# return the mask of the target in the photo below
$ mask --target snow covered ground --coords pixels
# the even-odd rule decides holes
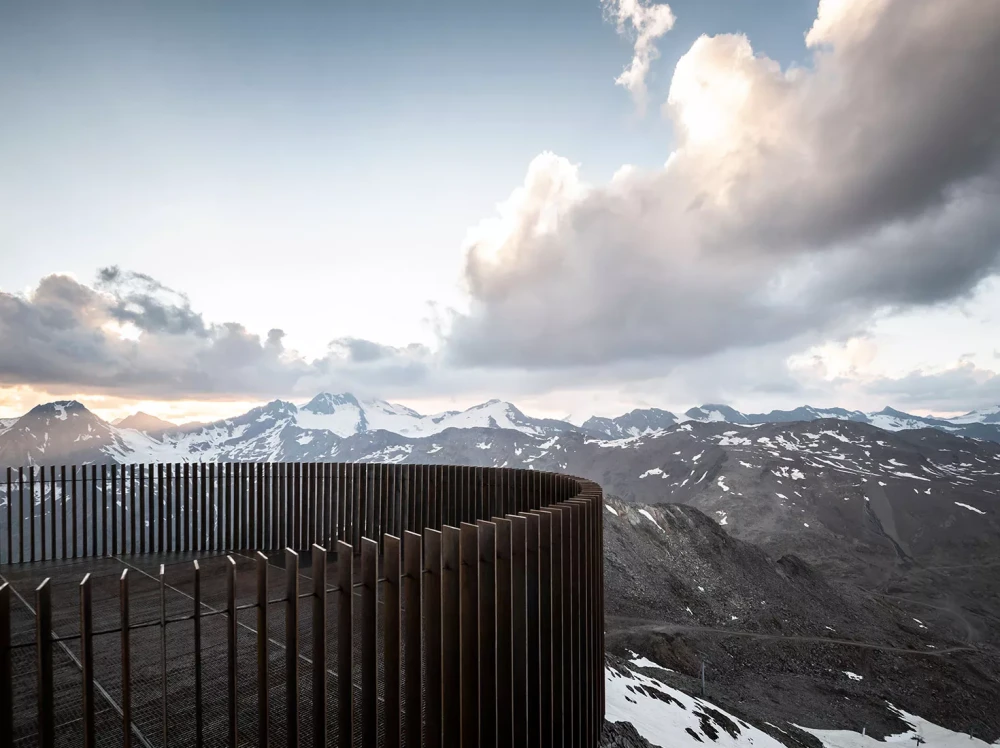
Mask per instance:
[[[988,748],[988,744],[976,738],[970,738],[969,733],[957,733],[887,704],[887,707],[909,725],[910,729],[902,733],[887,736],[884,742],[870,736],[847,730],[822,730],[796,725],[800,729],[817,737],[823,744],[824,748],[876,748],[887,744],[922,745],[928,748]],[[1000,741],[991,745],[1000,745]],[[922,743],[917,741],[918,735]]]
[[[753,748],[779,748],[783,745],[770,735],[730,714],[709,701],[691,696],[670,687],[656,679],[624,668],[608,666],[605,670],[606,684],[606,720],[613,722],[630,722],[642,736],[653,745],[663,748],[706,746]],[[925,748],[989,748],[990,744],[963,733],[954,732],[887,704],[887,708],[909,725],[908,731],[889,736],[883,741],[848,730],[822,730],[799,725],[793,726],[814,736],[822,742],[824,748],[877,748],[890,744],[917,745],[918,734]],[[660,667],[648,659],[635,657],[630,662],[637,667]],[[773,725],[779,732],[786,732],[783,728]]]
[[[653,678],[623,669],[608,666],[605,671],[606,681],[606,720],[613,722],[626,721],[632,723],[640,734],[653,745],[668,748],[679,746],[702,747],[706,745],[747,748],[781,748],[781,744],[769,735],[729,714],[708,702],[688,695],[672,688]]]

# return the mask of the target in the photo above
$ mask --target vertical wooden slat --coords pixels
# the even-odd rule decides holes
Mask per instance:
[[[78,558],[78,513],[77,509],[78,503],[77,478],[77,470],[74,466],[72,469],[71,487],[72,497],[72,558]],[[85,508],[83,520],[85,526],[86,522],[85,513]]]
[[[12,508],[13,504],[12,481],[12,471],[11,467],[7,467],[6,472],[6,496],[7,500],[6,505],[7,524],[6,531],[6,545],[7,551],[6,562],[9,564],[13,563],[13,519]]]
[[[181,511],[182,497],[181,474],[181,468],[180,464],[173,464],[171,471],[173,475],[172,498],[173,503],[172,522],[174,532],[172,550],[177,551],[182,550]]]
[[[24,518],[24,467],[18,467],[18,540],[19,548],[18,561],[23,564],[25,561],[24,529],[25,525]],[[86,555],[86,540],[84,536],[84,555]],[[84,514],[84,529],[86,526],[86,518]]]
[[[191,543],[190,550],[197,552],[203,549],[201,542],[203,534],[203,513],[200,509],[200,470],[204,463],[196,462],[190,466],[190,479],[191,483],[190,492],[190,537]],[[140,499],[140,508],[143,503]]]
[[[145,472],[146,464],[139,464],[139,530],[139,553],[146,554],[146,506],[147,502]]]
[[[402,630],[405,682],[403,701],[404,720],[403,731],[407,748],[421,748],[422,681],[421,636],[422,539],[420,535],[410,532],[405,536],[403,552],[402,603],[403,612]]]
[[[116,555],[120,553],[119,546],[119,540],[118,491],[118,464],[111,464],[111,492],[110,501],[111,517],[112,555]]]
[[[13,659],[11,647],[12,642],[11,637],[12,632],[11,621],[11,588],[9,583],[5,582],[0,585],[0,724],[12,726],[14,713],[13,706]],[[0,747],[5,748],[13,748],[13,732],[11,728],[0,731]]]
[[[273,550],[282,547],[278,527],[280,487],[279,470],[281,465],[273,465],[269,463],[267,466],[267,471],[269,486],[269,498],[271,511],[269,548]]]
[[[338,730],[339,748],[353,748],[354,720],[353,658],[353,547],[348,543],[338,540],[337,547],[338,650],[337,656],[338,690]]]
[[[129,524],[128,553],[133,554],[137,553],[137,536],[138,530],[137,523],[136,490],[135,486],[136,474],[136,465],[132,463],[129,467]]]
[[[383,614],[384,732],[383,748],[398,748],[400,744],[400,568],[401,561],[399,538],[386,534],[384,538],[383,587]]]
[[[166,506],[165,479],[165,467],[163,463],[157,464],[157,530],[155,551],[162,552],[166,550],[165,539]]]
[[[327,742],[327,661],[326,640],[327,626],[326,603],[327,575],[327,554],[325,549],[317,544],[312,544],[312,580],[313,584],[312,595],[313,614],[312,619],[312,689],[313,715],[312,728],[313,742],[315,746],[325,746]]]
[[[96,740],[93,635],[92,591],[90,573],[84,576],[79,588],[80,606],[80,645],[82,677],[82,708],[81,712],[84,748],[95,748]],[[51,664],[51,644],[49,644],[49,659]],[[49,711],[49,721],[53,722]]]
[[[480,687],[479,564],[479,531],[477,525],[463,522],[460,528],[461,541],[460,558],[460,616],[461,642],[460,646],[461,668],[461,685],[459,690],[461,701],[461,729],[463,745],[478,745],[480,738]],[[464,497],[465,507],[468,515],[468,497]]]
[[[6,472],[6,496],[7,500],[6,505],[7,524],[6,531],[6,541],[7,553],[6,562],[9,564],[13,563],[13,519],[12,508],[13,504],[12,481],[12,471],[11,467],[7,467]]]
[[[442,531],[441,610],[441,632],[442,680],[447,690],[441,704],[442,738],[444,746],[455,746],[461,743],[461,699],[453,696],[462,692],[460,607],[460,570],[461,566],[460,547],[461,532],[459,528],[446,525]]]
[[[223,522],[224,526],[222,550],[231,550],[234,548],[233,543],[233,528],[232,475],[232,463],[225,463],[222,467],[223,472],[222,481],[224,516]]]
[[[239,743],[238,723],[237,658],[237,633],[238,627],[236,603],[236,564],[232,556],[227,556],[227,643],[229,730],[229,748],[237,748]]]
[[[91,472],[90,480],[91,492],[91,555],[96,556],[100,553],[98,542],[98,519],[99,515],[98,494],[98,469],[97,465],[91,465]]]
[[[299,641],[298,608],[299,586],[299,556],[293,549],[285,548],[285,596],[286,600],[285,633],[286,655],[285,659],[286,715],[287,748],[296,748],[299,743],[298,661]]]
[[[108,556],[108,528],[107,528],[109,513],[107,482],[108,478],[107,464],[101,464],[101,494],[102,500],[101,504],[102,508],[101,515],[101,556]]]
[[[257,743],[259,748],[267,748],[269,741],[269,654],[268,579],[268,558],[259,551],[255,556],[256,568],[256,627],[257,631],[256,642],[257,664],[257,714],[258,726]]]
[[[512,555],[512,524],[510,519],[494,517],[493,521],[496,527],[496,655],[497,703],[496,707],[497,743],[498,748],[514,748],[513,670]]]
[[[213,462],[208,464],[208,503],[207,521],[208,533],[208,550],[213,553],[217,547],[217,520],[218,514],[217,510],[216,475],[216,464]]]
[[[480,519],[477,523],[479,531],[479,602],[480,641],[479,652],[480,716],[480,732],[477,744],[482,748],[495,748],[497,741],[497,680],[496,657],[497,653],[496,632],[496,524]]]
[[[203,731],[204,721],[203,710],[201,629],[201,585],[200,566],[198,560],[193,560],[193,622],[194,640],[193,645],[194,667],[194,687],[195,725],[196,747],[200,748],[203,744]]]
[[[55,466],[50,469],[50,487],[51,505],[50,538],[51,558],[54,559],[58,558],[57,551],[57,478]]]
[[[292,480],[293,496],[293,515],[294,519],[292,539],[292,544],[294,548],[303,548],[304,544],[303,540],[302,495],[301,463],[292,463],[292,468],[293,482]]]
[[[424,630],[423,646],[425,665],[424,697],[425,701],[425,748],[442,748],[442,722],[443,662],[444,655],[442,645],[443,534],[440,530],[426,529],[423,536],[424,550],[422,589],[422,614]]]
[[[514,745],[521,747],[529,746],[528,708],[529,690],[528,662],[527,609],[527,520],[521,515],[510,515],[512,546],[512,623],[513,689],[512,693],[514,720],[513,719]]]
[[[46,478],[45,466],[40,466],[39,487],[39,513],[40,535],[40,560],[46,560],[47,543],[46,532],[46,520],[45,516],[46,512],[45,498]]]
[[[43,748],[52,748],[55,743],[54,694],[51,588],[50,580],[46,577],[36,590],[36,655],[38,722],[39,745]],[[85,746],[94,747],[92,728],[93,722],[93,709],[90,710],[91,740],[87,742],[86,703],[84,709]],[[81,629],[82,637],[87,635],[86,629]],[[4,732],[10,731],[11,727],[4,727]],[[85,579],[89,586],[89,574]],[[85,674],[86,676],[86,659],[84,659]]]
[[[122,699],[121,703],[122,713],[123,748],[131,748],[132,742],[132,732],[131,728],[132,716],[130,634],[130,605],[128,568],[122,571],[119,586],[120,612],[120,630],[121,668]],[[114,470],[112,474],[114,484]]]
[[[29,466],[29,500],[28,504],[30,535],[30,562],[36,562],[36,538],[35,526],[36,528],[34,502],[35,504],[35,465]],[[23,524],[21,530],[23,534]],[[96,551],[96,542],[95,544],[95,553]]]
[[[366,746],[376,746],[378,727],[377,698],[378,694],[377,671],[377,626],[378,544],[369,538],[363,538],[361,542],[361,570],[362,574],[361,587],[362,622],[361,643],[361,745]]]

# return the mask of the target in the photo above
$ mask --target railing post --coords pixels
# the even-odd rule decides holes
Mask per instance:
[[[383,620],[384,724],[385,728],[383,748],[398,748],[400,744],[400,568],[401,563],[399,538],[392,535],[382,534],[384,551],[383,574]]]
[[[421,748],[421,714],[422,710],[421,691],[421,617],[422,547],[421,536],[415,533],[407,532],[403,549],[403,577],[402,581],[403,629],[405,685],[403,699],[404,719],[403,732],[407,748]]]
[[[46,475],[44,466],[40,466],[40,494],[39,498],[40,546],[40,560],[46,560],[47,544],[46,539],[45,502],[45,486],[46,482],[45,477]]]
[[[130,631],[130,609],[128,568],[122,571],[119,588],[120,608],[121,673],[122,691],[122,714],[123,748],[131,748],[132,743],[131,736],[132,709],[131,684]]]
[[[539,536],[538,547],[538,560],[539,564],[538,585],[539,654],[540,694],[541,745],[546,748],[554,744],[553,731],[554,727],[553,676],[554,661],[553,653],[552,608],[552,517],[548,511],[539,509],[532,513],[538,520]]]
[[[268,596],[268,558],[259,551],[255,556],[256,572],[256,608],[257,638],[256,642],[257,656],[257,692],[258,748],[267,748],[269,741],[269,673],[268,669],[269,657]]]
[[[339,748],[353,748],[354,699],[353,674],[353,548],[349,543],[337,541],[338,631],[337,635],[338,651],[337,659],[338,669],[338,726]]]
[[[203,711],[201,635],[201,585],[200,566],[198,560],[193,560],[193,624],[194,638],[193,647],[194,651],[195,723],[196,745],[199,748],[203,745]]]
[[[94,688],[92,597],[90,573],[83,578],[79,588],[80,602],[80,644],[82,675],[82,719],[84,748],[96,748],[96,734]],[[51,641],[49,641],[47,654],[49,671],[49,678],[51,678]],[[45,630],[51,631],[51,612]],[[47,720],[53,725],[50,710],[47,715]],[[51,689],[51,681],[47,687]]]
[[[541,725],[542,715],[540,644],[540,518],[534,513],[525,513],[524,518],[527,522],[526,563],[526,606],[525,611],[527,618],[528,704],[529,748],[534,748],[541,745],[542,729]]]
[[[327,672],[326,661],[327,657],[326,644],[327,619],[326,614],[326,587],[327,583],[326,562],[326,549],[314,543],[312,547],[312,580],[313,584],[312,649],[313,670],[312,675],[313,724],[312,726],[314,746],[325,746],[327,742],[327,719],[326,676]]]
[[[442,744],[442,668],[443,664],[442,643],[442,539],[442,532],[427,528],[424,532],[424,553],[422,586],[423,650],[425,654],[425,674],[424,689],[426,709],[425,715],[425,748],[440,748]]]
[[[30,540],[30,560],[33,564],[36,560],[35,525],[36,527],[34,506],[35,482],[35,465],[29,466],[29,499],[28,508],[30,519],[29,518]],[[20,529],[23,535],[23,524]]]
[[[111,492],[110,503],[111,515],[112,555],[117,555],[120,553],[119,548],[119,528],[118,505],[117,493],[118,485],[118,464],[111,464]]]
[[[237,748],[239,740],[238,731],[238,702],[237,679],[237,630],[238,626],[236,604],[236,564],[232,556],[227,556],[227,609],[228,691],[229,715],[229,742],[230,748]]]
[[[286,665],[286,731],[288,748],[296,748],[299,742],[298,663],[299,641],[298,609],[299,583],[298,554],[290,548],[285,549],[285,587],[286,609],[285,623]]]

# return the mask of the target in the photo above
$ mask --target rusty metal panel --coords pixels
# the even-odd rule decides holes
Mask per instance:
[[[298,604],[299,592],[299,556],[293,549],[285,549],[285,603],[286,607],[285,624],[285,651],[286,725],[287,747],[297,748],[299,741],[299,724],[298,677],[299,627],[298,618],[299,608]]]
[[[495,551],[496,569],[495,579],[496,607],[495,625],[497,697],[496,708],[497,748],[513,748],[514,743],[513,726],[514,722],[513,697],[512,566],[512,524],[509,519],[494,517],[492,521],[496,527]]]
[[[442,745],[448,747],[461,745],[461,699],[454,696],[462,693],[460,605],[460,570],[461,566],[460,547],[461,532],[459,528],[447,525],[442,528],[441,603],[441,676],[444,693],[441,699],[441,715]]]
[[[36,590],[36,644],[37,690],[39,742],[43,748],[51,748],[55,745],[54,694],[51,587],[49,579],[45,579]],[[81,648],[85,637],[87,642],[87,652],[82,652],[84,667],[84,679],[89,672],[91,678],[91,697],[93,692],[92,685],[93,666],[90,633],[89,629],[81,629]],[[91,748],[95,745],[93,727],[93,706],[91,698],[88,722],[87,704],[84,705],[83,719],[85,744]],[[84,580],[89,598],[89,574]],[[83,611],[83,588],[81,588],[81,615]],[[89,654],[90,670],[87,670],[87,654]],[[3,732],[9,732],[9,726]]]
[[[83,579],[79,587],[80,607],[80,651],[82,691],[82,713],[83,743],[86,748],[96,748],[96,739],[93,646],[93,619],[91,582],[89,572]],[[39,615],[39,684],[40,730],[43,745],[52,745],[54,741],[45,739],[46,731],[53,730],[54,722],[51,718],[53,706],[52,701],[52,665],[51,610],[48,594],[48,586],[44,581],[38,592],[45,592],[45,601],[39,596],[37,609],[41,612],[43,601],[49,610],[47,615]]]
[[[564,690],[564,654],[565,638],[563,612],[563,584],[569,582],[563,574],[563,507],[554,506],[544,510],[550,516],[550,617],[552,709],[553,745],[560,747],[570,745],[565,739],[565,724],[567,717]]]
[[[13,725],[13,658],[11,648],[11,586],[5,582],[0,585],[0,724]],[[11,730],[0,731],[0,744],[5,748],[11,748],[13,738]]]
[[[526,588],[525,605],[527,649],[528,740],[526,744],[530,748],[535,748],[541,744],[541,711],[543,707],[541,693],[540,632],[540,521],[537,515],[526,512],[523,516],[527,524],[526,541]]]
[[[352,685],[353,671],[353,602],[354,594],[353,571],[353,546],[340,540],[337,544],[338,641],[338,653],[337,657],[338,675],[338,728],[339,748],[353,748],[354,720],[354,690]]]
[[[402,600],[402,636],[404,655],[405,684],[403,698],[404,725],[402,730],[407,748],[421,748],[422,711],[421,624],[422,541],[420,535],[410,532],[405,537],[403,551]]]
[[[479,621],[480,627],[479,656],[480,710],[480,732],[477,744],[483,748],[495,748],[497,740],[497,663],[496,622],[497,617],[496,594],[496,524],[480,519],[477,523],[479,530]]]
[[[461,701],[461,732],[463,745],[477,745],[480,738],[480,647],[479,594],[479,530],[476,524],[462,523],[460,530],[460,562],[459,585],[460,589],[461,685],[459,690]]]
[[[194,665],[194,687],[195,723],[196,745],[200,748],[203,744],[204,722],[203,707],[201,627],[201,586],[200,567],[198,561],[194,559],[193,564],[193,621],[194,643],[193,647]]]
[[[539,534],[538,549],[539,571],[538,579],[539,649],[541,738],[541,745],[547,747],[554,744],[553,733],[553,715],[554,711],[553,690],[553,640],[552,589],[552,515],[546,510],[538,510],[532,513],[539,518]]]
[[[401,717],[400,710],[400,545],[399,538],[392,535],[384,535],[383,590],[383,664],[384,680],[383,684],[384,714],[384,733],[383,748],[398,748],[400,744]]]
[[[257,738],[258,748],[267,748],[269,741],[269,673],[268,669],[269,657],[268,577],[268,558],[259,551],[255,557],[256,585],[256,630],[257,678],[257,711],[258,729]]]
[[[377,631],[378,547],[376,541],[364,537],[361,542],[361,571],[362,575],[361,590],[362,620],[361,643],[361,745],[366,746],[376,746],[378,735]]]
[[[424,679],[425,719],[424,740],[425,748],[441,748],[443,735],[442,724],[443,661],[442,640],[443,533],[437,530],[427,528],[423,535],[424,553],[422,587],[423,646],[425,666]]]
[[[124,569],[120,578],[119,589],[120,615],[121,684],[122,698],[121,702],[122,716],[123,748],[131,748],[131,716],[132,712],[131,679],[130,634],[130,606],[128,569]]]
[[[528,530],[526,517],[518,515],[508,515],[511,522],[512,608],[512,659],[513,687],[512,691],[514,744],[520,747],[529,745],[528,710],[528,648],[527,625],[527,540]]]
[[[238,628],[236,598],[236,562],[231,556],[227,556],[227,651],[228,681],[227,685],[229,713],[229,748],[238,748],[239,742],[238,717],[238,696],[237,685],[238,681],[237,662],[237,632]]]
[[[327,676],[327,666],[326,636],[327,630],[326,597],[327,589],[326,550],[317,544],[312,545],[312,592],[313,598],[312,635],[312,702],[313,710],[312,733],[314,746],[325,746],[327,742],[327,700],[326,696]]]

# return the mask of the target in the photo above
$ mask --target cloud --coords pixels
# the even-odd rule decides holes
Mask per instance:
[[[332,341],[325,356],[310,361],[283,346],[284,331],[272,328],[263,338],[238,323],[209,324],[191,307],[186,297],[141,274],[107,268],[100,271],[93,288],[65,275],[47,275],[28,296],[0,292],[0,385],[145,398],[180,399],[251,398],[311,394],[321,389],[368,391],[390,386],[399,389],[422,386],[434,364],[431,352],[420,344],[397,348],[354,338]]]
[[[874,312],[936,304],[962,297],[997,270],[1000,236],[1000,62],[1000,6],[978,0],[836,0],[823,0],[807,41],[814,55],[810,67],[786,69],[754,51],[745,35],[700,37],[676,66],[664,112],[674,123],[679,143],[661,170],[624,169],[607,186],[582,183],[577,164],[547,152],[530,164],[525,181],[500,207],[499,214],[469,231],[465,275],[472,299],[469,312],[454,318],[448,348],[455,360],[470,364],[534,368],[615,365],[633,359],[684,361],[738,348],[776,344],[793,339],[849,336],[864,330]]]
[[[648,96],[646,80],[652,61],[659,57],[659,53],[655,45],[656,41],[672,28],[676,20],[670,7],[666,3],[651,4],[638,0],[602,0],[606,15],[616,23],[618,33],[623,35],[628,32],[627,26],[630,25],[635,36],[634,43],[634,55],[631,63],[616,80],[616,84],[624,87],[630,92],[640,112],[645,112]]]
[[[978,367],[970,362],[960,362],[954,366],[937,371],[916,370],[898,378],[879,378],[865,385],[868,392],[904,406],[908,404],[939,411],[961,411],[984,408],[1000,405],[1000,374],[995,371]]]

